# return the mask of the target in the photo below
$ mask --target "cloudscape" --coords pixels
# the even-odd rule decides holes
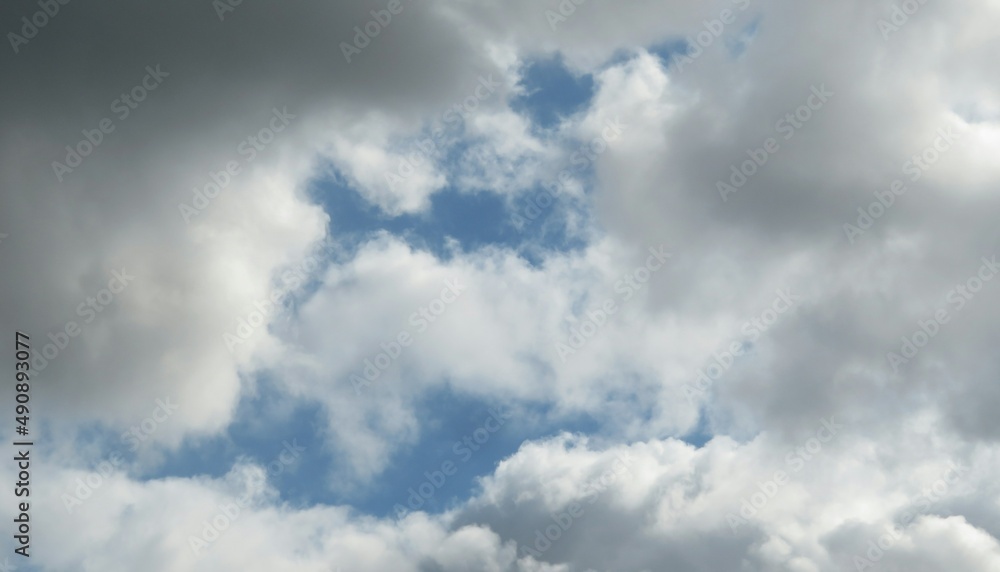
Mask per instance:
[[[438,0],[85,2],[81,0],[16,0],[0,5],[0,100],[0,323],[4,447],[1,571],[594,572],[1000,572],[1000,263],[1000,41],[998,0],[658,0]]]

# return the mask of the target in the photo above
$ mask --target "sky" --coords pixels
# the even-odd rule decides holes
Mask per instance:
[[[1000,74],[997,0],[702,1],[468,0],[82,2],[35,0],[0,5],[0,100],[0,326],[14,347],[0,353],[0,400],[11,441],[32,438],[26,485],[16,444],[5,445],[1,571],[595,572],[993,572],[1000,569],[1000,363],[994,347],[1000,336],[1000,195]],[[30,340],[27,361],[15,351],[19,331]],[[18,389],[16,374],[26,368],[30,388]]]

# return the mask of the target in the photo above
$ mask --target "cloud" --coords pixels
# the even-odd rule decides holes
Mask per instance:
[[[661,3],[407,2],[348,62],[342,49],[390,3],[265,5],[244,3],[220,17],[211,3],[65,5],[27,42],[3,52],[5,112],[0,112],[0,259],[6,278],[0,325],[32,335],[32,401],[49,448],[36,461],[37,558],[43,569],[549,570],[713,570],[822,572],[866,568],[994,570],[1000,557],[996,475],[996,345],[1000,283],[995,281],[997,144],[996,2],[922,5],[884,34],[903,3],[713,2],[682,6]],[[231,439],[238,405],[265,378],[284,395],[322,410],[317,454],[332,458],[322,485],[349,500],[415,446],[439,420],[423,418],[419,404],[440,392],[509,406],[541,433],[483,475],[475,492],[438,515],[415,511],[399,521],[362,514],[346,503],[297,505],[273,481],[243,498],[263,469],[241,458],[224,476],[189,467],[184,476],[149,478],[171,453],[207,438]],[[514,245],[467,248],[454,236],[435,254],[386,229],[342,250],[321,198],[330,177],[359,195],[384,220],[427,215],[442,190],[502,195],[511,215],[544,183],[561,181],[550,209],[578,246],[558,248],[529,232]],[[588,105],[545,130],[511,107],[525,62],[554,56],[595,81]],[[68,515],[63,499],[136,425],[149,442],[105,475],[88,501]],[[682,67],[655,46],[693,44],[703,32],[719,36]],[[220,514],[232,522],[202,555],[189,542]],[[159,400],[178,404],[167,420],[144,429]],[[5,5],[0,11],[15,29],[29,7]],[[588,420],[587,434],[558,431],[580,417]],[[737,53],[726,48],[749,27],[756,31]]]

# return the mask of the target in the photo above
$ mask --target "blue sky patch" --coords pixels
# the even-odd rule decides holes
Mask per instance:
[[[683,39],[672,39],[667,41],[656,44],[648,48],[649,53],[653,54],[659,58],[663,67],[669,69],[671,62],[675,56],[685,56],[689,53],[690,49],[687,42]]]
[[[200,476],[221,477],[227,473],[238,459],[245,458],[267,469],[269,482],[278,489],[283,499],[292,502],[312,503],[318,496],[330,497],[325,488],[325,474],[331,460],[329,454],[324,451],[322,443],[325,414],[320,405],[299,403],[263,377],[258,382],[257,395],[243,394],[232,422],[224,434],[208,439],[187,439],[176,451],[167,453],[162,463],[148,474],[140,475],[141,479]],[[285,451],[296,447],[306,448],[289,464],[280,463],[279,456]]]
[[[546,405],[519,405],[512,407],[499,403],[490,403],[474,397],[456,394],[447,388],[427,393],[418,406],[418,416],[425,421],[419,442],[394,455],[391,466],[372,483],[368,494],[353,503],[356,508],[378,516],[396,516],[400,507],[408,512],[419,510],[432,513],[439,513],[475,494],[478,489],[477,478],[492,474],[500,461],[516,452],[524,441],[555,435],[563,431],[591,433],[598,430],[598,423],[588,416],[580,416],[554,425],[540,420],[550,419],[551,407]],[[452,474],[446,476],[445,468]]]
[[[516,251],[531,264],[538,264],[547,250],[562,252],[584,248],[584,242],[567,235],[563,210],[567,205],[554,204],[540,209],[534,219],[524,216],[529,206],[524,200],[516,199],[510,202],[503,196],[486,191],[470,193],[448,188],[434,194],[428,211],[417,214],[387,215],[378,207],[368,202],[355,190],[339,181],[328,179],[316,184],[313,189],[313,199],[323,207],[330,217],[330,235],[337,237],[338,243],[352,253],[378,232],[385,231],[399,237],[415,248],[426,250],[445,261],[452,257],[448,245],[449,238],[457,241],[463,253],[489,246],[506,247]],[[520,225],[514,215],[522,216],[528,223]]]
[[[761,18],[762,17],[758,16],[740,30],[738,34],[725,37],[725,44],[730,54],[734,59],[744,54],[747,49],[757,35]]]
[[[558,125],[562,119],[582,110],[591,100],[595,91],[595,82],[593,76],[589,74],[580,76],[574,74],[565,65],[560,56],[544,59],[537,59],[529,62],[523,67],[521,85],[525,94],[512,98],[510,105],[512,109],[529,117],[534,125],[543,129],[549,129]]]

